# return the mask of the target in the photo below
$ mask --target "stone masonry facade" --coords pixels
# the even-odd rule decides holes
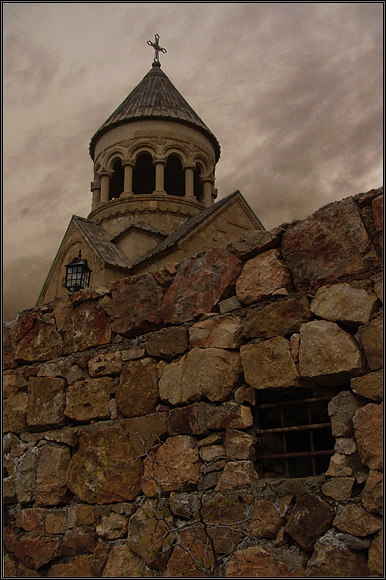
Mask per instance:
[[[3,430],[4,434],[4,577],[271,577],[275,576],[382,577],[383,389],[382,309],[383,189],[359,194],[321,208],[307,219],[282,225],[270,231],[250,231],[237,240],[151,272],[88,289],[20,313],[16,321],[4,324]],[[308,452],[305,442],[316,419],[300,422],[302,404],[311,400],[325,409],[324,428],[329,436],[316,437],[316,453]],[[297,400],[291,423],[262,431],[262,425]],[[288,438],[295,432],[297,453],[289,454],[278,434],[286,430]]]

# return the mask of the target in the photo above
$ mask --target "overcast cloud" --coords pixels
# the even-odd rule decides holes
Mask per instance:
[[[215,3],[21,3],[3,2],[3,318],[10,321],[20,311],[34,306],[72,215],[87,217],[91,209],[90,183],[93,178],[93,165],[87,149],[92,135],[150,70],[154,53],[145,43],[157,33],[168,54],[161,54],[162,69],[219,140],[222,154],[216,170],[219,199],[239,189],[267,229],[295,219],[303,219],[325,204],[383,185],[383,3],[374,3]]]

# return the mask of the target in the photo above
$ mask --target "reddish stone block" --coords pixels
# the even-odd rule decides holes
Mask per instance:
[[[181,262],[176,275],[164,298],[161,309],[162,320],[166,323],[178,324],[191,320],[202,314],[210,312],[215,304],[220,300],[228,297],[229,293],[234,287],[241,270],[241,262],[237,257],[222,250],[214,248],[200,256],[189,258]]]
[[[160,308],[165,290],[159,285],[150,273],[145,274],[137,277],[124,279],[120,282],[117,288],[112,294],[112,299],[109,305],[109,312],[111,319],[111,326],[113,331],[128,337],[134,336],[158,329],[161,321]]]
[[[17,362],[26,363],[39,361],[40,362],[58,358],[63,355],[63,343],[61,335],[57,331],[55,326],[54,319],[50,319],[49,323],[37,317],[34,325],[26,332],[17,344],[15,350],[15,358]]]
[[[289,228],[284,234],[281,247],[283,256],[292,274],[294,282],[298,290],[306,289],[311,286],[319,286],[327,282],[338,279],[344,276],[359,274],[376,268],[379,264],[379,259],[362,222],[359,210],[354,200],[350,197],[340,202],[330,204],[316,211],[313,215]]]
[[[112,340],[112,333],[109,320],[104,311],[95,303],[89,303],[87,302],[82,304],[74,310],[71,316],[67,321],[65,326],[64,343],[65,354],[76,352],[83,351],[89,348],[107,344]]]
[[[285,530],[297,543],[300,547],[307,552],[311,552],[315,541],[331,527],[334,515],[333,511],[329,504],[317,496],[310,494],[305,494],[297,499],[295,506],[291,510]]]
[[[41,535],[37,535],[33,533],[29,533],[24,535],[20,541],[17,544],[15,551],[15,555],[23,564],[36,570],[40,568],[57,557],[61,555],[61,542],[58,538],[46,537]]]
[[[185,434],[192,435],[205,435],[209,433],[206,423],[207,415],[212,406],[204,402],[200,402],[190,405],[173,409],[168,414],[167,424],[169,435]]]

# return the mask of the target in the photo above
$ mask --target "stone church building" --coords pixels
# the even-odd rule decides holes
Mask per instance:
[[[215,169],[220,156],[220,146],[215,136],[174,86],[161,68],[158,52],[165,52],[158,44],[158,34],[155,43],[150,43],[156,50],[151,70],[95,133],[90,142],[90,153],[94,166],[94,176],[91,184],[92,198],[92,209],[87,218],[74,215],[71,220],[37,301],[40,305],[67,294],[66,283],[66,267],[80,256],[91,272],[87,285],[94,287],[101,286],[108,282],[151,271],[214,247],[219,248],[249,230],[265,229],[238,190],[216,202]]]

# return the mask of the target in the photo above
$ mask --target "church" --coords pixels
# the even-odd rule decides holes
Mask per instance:
[[[91,138],[89,150],[94,170],[91,186],[92,198],[91,211],[87,218],[73,215],[37,301],[38,306],[83,288],[102,286],[108,282],[156,270],[212,248],[219,248],[250,230],[262,230],[263,226],[240,192],[236,191],[216,202],[215,169],[220,156],[220,147],[218,140],[175,87],[161,68],[159,53],[167,51],[159,45],[159,36],[155,34],[155,42],[147,41],[156,50],[151,69]]]

